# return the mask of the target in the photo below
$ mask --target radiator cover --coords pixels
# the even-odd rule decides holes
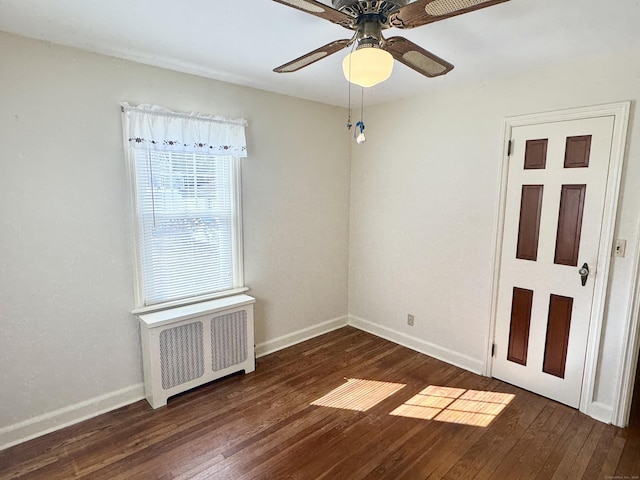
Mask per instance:
[[[146,398],[154,409],[166,405],[169,397],[211,381],[242,370],[247,374],[255,370],[253,307],[255,299],[247,295],[235,296],[147,314],[139,315],[142,347]]]

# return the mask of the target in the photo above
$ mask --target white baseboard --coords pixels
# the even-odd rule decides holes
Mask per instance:
[[[256,356],[260,357],[277,351],[349,325],[414,350],[475,373],[482,373],[483,362],[456,352],[376,324],[355,316],[350,315],[336,318],[256,345]],[[0,451],[15,445],[135,402],[145,398],[143,383],[101,396],[47,413],[19,423],[5,427],[0,429]],[[610,422],[611,412],[609,408],[609,417],[606,421]],[[606,418],[606,411],[602,416]]]
[[[416,351],[427,355],[469,371],[482,375],[484,364],[482,361],[454,351],[411,336],[405,334],[369,321],[353,315],[349,315],[349,325]]]
[[[10,447],[77,423],[135,402],[145,398],[144,384],[138,384],[101,396],[72,405],[35,417],[19,423],[0,428],[0,451]],[[343,316],[322,323],[263,343],[256,346],[256,356],[263,356],[334,330],[347,326],[347,316]]]
[[[405,334],[353,315],[349,315],[336,318],[256,345],[256,356],[260,357],[349,325],[416,351],[472,372],[482,374],[484,365],[482,361]],[[7,427],[0,428],[0,451],[32,439],[144,399],[144,384],[137,384],[120,390],[56,410]],[[595,419],[610,424],[613,417],[613,407],[597,402],[592,402],[589,407],[589,415]]]
[[[337,329],[347,326],[347,316],[343,316],[306,328],[256,345],[256,357],[260,357],[283,349]]]
[[[53,411],[16,424],[5,427],[0,429],[0,451],[12,446],[49,433],[132,403],[144,399],[144,384],[138,384]]]
[[[589,405],[587,414],[591,417],[595,419],[604,423],[611,424],[613,417],[613,410],[612,406],[608,405],[598,402],[591,402]]]

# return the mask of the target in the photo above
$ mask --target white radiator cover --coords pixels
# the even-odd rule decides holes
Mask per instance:
[[[166,405],[169,397],[211,381],[242,370],[246,373],[255,371],[253,306],[255,299],[247,295],[229,297],[147,314],[139,315],[144,369],[145,396],[154,409]]]

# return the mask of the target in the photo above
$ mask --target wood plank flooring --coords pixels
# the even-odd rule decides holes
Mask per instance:
[[[361,479],[499,479],[640,479],[640,415],[635,415],[632,428],[621,429],[592,420],[573,409],[493,379],[481,377],[355,329],[347,327],[259,359],[255,373],[228,377],[169,400],[169,406],[153,411],[145,400],[0,452],[0,479],[233,479],[300,479],[356,480]],[[400,389],[365,411],[310,405],[338,387],[349,388],[338,400],[353,408],[388,387],[390,382]],[[351,382],[346,387],[347,379],[362,379],[385,383]],[[473,392],[493,392],[471,401],[463,399],[481,395]],[[391,414],[407,411],[422,418]]]

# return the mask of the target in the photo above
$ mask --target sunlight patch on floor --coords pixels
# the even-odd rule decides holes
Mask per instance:
[[[483,427],[487,427],[506,407],[516,395],[496,392],[470,390],[438,386],[430,386],[425,389],[391,412],[391,415],[407,417]]]
[[[348,382],[338,387],[319,399],[311,403],[311,405],[353,410],[360,411],[366,411],[403,388],[405,384],[394,383],[360,379],[347,379]]]

